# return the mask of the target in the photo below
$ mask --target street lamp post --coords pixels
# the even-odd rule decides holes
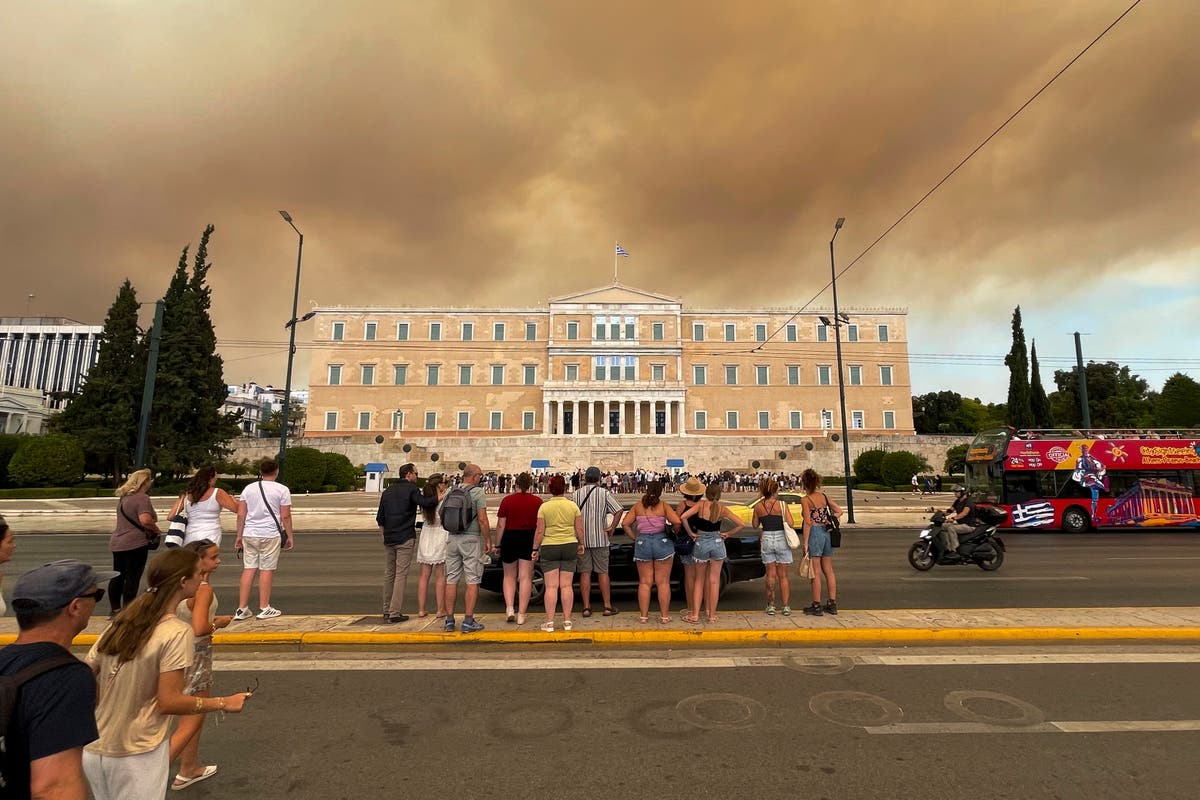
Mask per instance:
[[[834,233],[830,240],[831,282],[833,298],[834,322],[840,406],[844,465],[844,474],[847,502],[847,519],[850,524],[855,522],[847,421],[840,328],[843,318],[839,311],[836,284],[837,276],[834,253],[834,240],[845,222],[845,218],[840,217],[836,220]]]
[[[279,476],[281,480],[284,473],[290,410],[290,401],[293,361],[295,353],[295,337],[297,318],[298,300],[304,236],[294,224],[292,217],[284,209],[278,212],[284,220],[297,234],[299,238],[292,312],[287,326],[289,330],[289,347],[285,385],[285,392],[282,413],[279,456]]]

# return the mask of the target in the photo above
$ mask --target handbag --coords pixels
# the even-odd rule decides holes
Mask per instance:
[[[788,547],[793,550],[799,549],[802,545],[800,538],[793,526],[789,524],[787,516],[787,505],[781,502],[781,518],[784,530],[785,537]]]
[[[265,505],[279,533],[281,540],[281,546],[287,547],[289,539],[287,532],[280,522],[269,502],[265,494],[265,491],[262,480],[258,481],[261,494]]]
[[[827,528],[830,538],[832,548],[841,548],[842,535],[839,518],[829,511],[828,500],[826,495],[826,516],[828,520]]]
[[[674,549],[676,554],[682,556],[690,556],[694,551],[696,541],[683,529],[673,534],[674,538]]]
[[[188,521],[186,494],[180,497],[180,507],[177,513],[168,518],[169,526],[162,543],[169,549],[181,548],[185,540]]]
[[[123,517],[142,532],[146,536],[148,549],[152,551],[157,550],[162,542],[161,534],[147,530],[139,521],[129,516],[123,507],[123,498],[118,503],[118,508]]]
[[[811,559],[806,552],[797,568],[797,573],[801,578],[812,579],[814,575],[814,571]]]

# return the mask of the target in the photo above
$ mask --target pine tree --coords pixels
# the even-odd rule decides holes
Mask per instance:
[[[1036,352],[1036,340],[1032,340],[1030,351],[1030,368],[1031,372],[1030,395],[1030,407],[1035,427],[1048,428],[1053,425],[1053,421],[1048,397],[1041,380],[1039,364]]]
[[[138,320],[139,305],[134,287],[127,279],[121,286],[105,320],[96,363],[90,370],[82,390],[53,421],[51,429],[75,436],[83,446],[88,470],[112,475],[115,481],[125,474],[133,464],[136,446],[142,384],[145,371],[145,351],[141,344]]]
[[[1013,335],[1011,351],[1004,360],[1010,371],[1010,377],[1007,406],[1008,425],[1018,428],[1027,428],[1035,426],[1031,403],[1028,357],[1020,309],[1017,305],[1012,318],[1012,329]]]

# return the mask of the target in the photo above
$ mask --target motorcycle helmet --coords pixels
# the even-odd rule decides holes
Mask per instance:
[[[958,494],[964,494],[967,492],[967,488],[961,484],[956,484],[953,489],[953,493]]]

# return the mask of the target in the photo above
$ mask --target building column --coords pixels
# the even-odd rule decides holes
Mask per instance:
[[[584,409],[590,409],[590,401],[582,400],[577,402],[576,434],[583,435],[587,433],[590,426],[585,423],[590,421],[585,418],[587,413]]]
[[[561,400],[557,402],[556,418],[557,422],[557,436],[564,436],[564,421],[565,403]]]
[[[641,399],[636,399],[634,409],[635,435],[642,435],[642,403]]]
[[[606,399],[602,403],[601,435],[606,437],[610,435],[609,423],[610,405],[610,401]]]
[[[626,398],[621,398],[618,402],[618,427],[619,435],[624,435],[626,432]]]
[[[543,435],[548,436],[551,432],[550,419],[551,421],[550,412],[550,400],[544,400],[543,405]]]
[[[687,417],[686,419],[686,400],[679,400],[679,436],[686,436]]]
[[[664,401],[664,411],[665,423],[664,434],[668,436],[673,435],[672,427],[673,405],[671,401]]]

